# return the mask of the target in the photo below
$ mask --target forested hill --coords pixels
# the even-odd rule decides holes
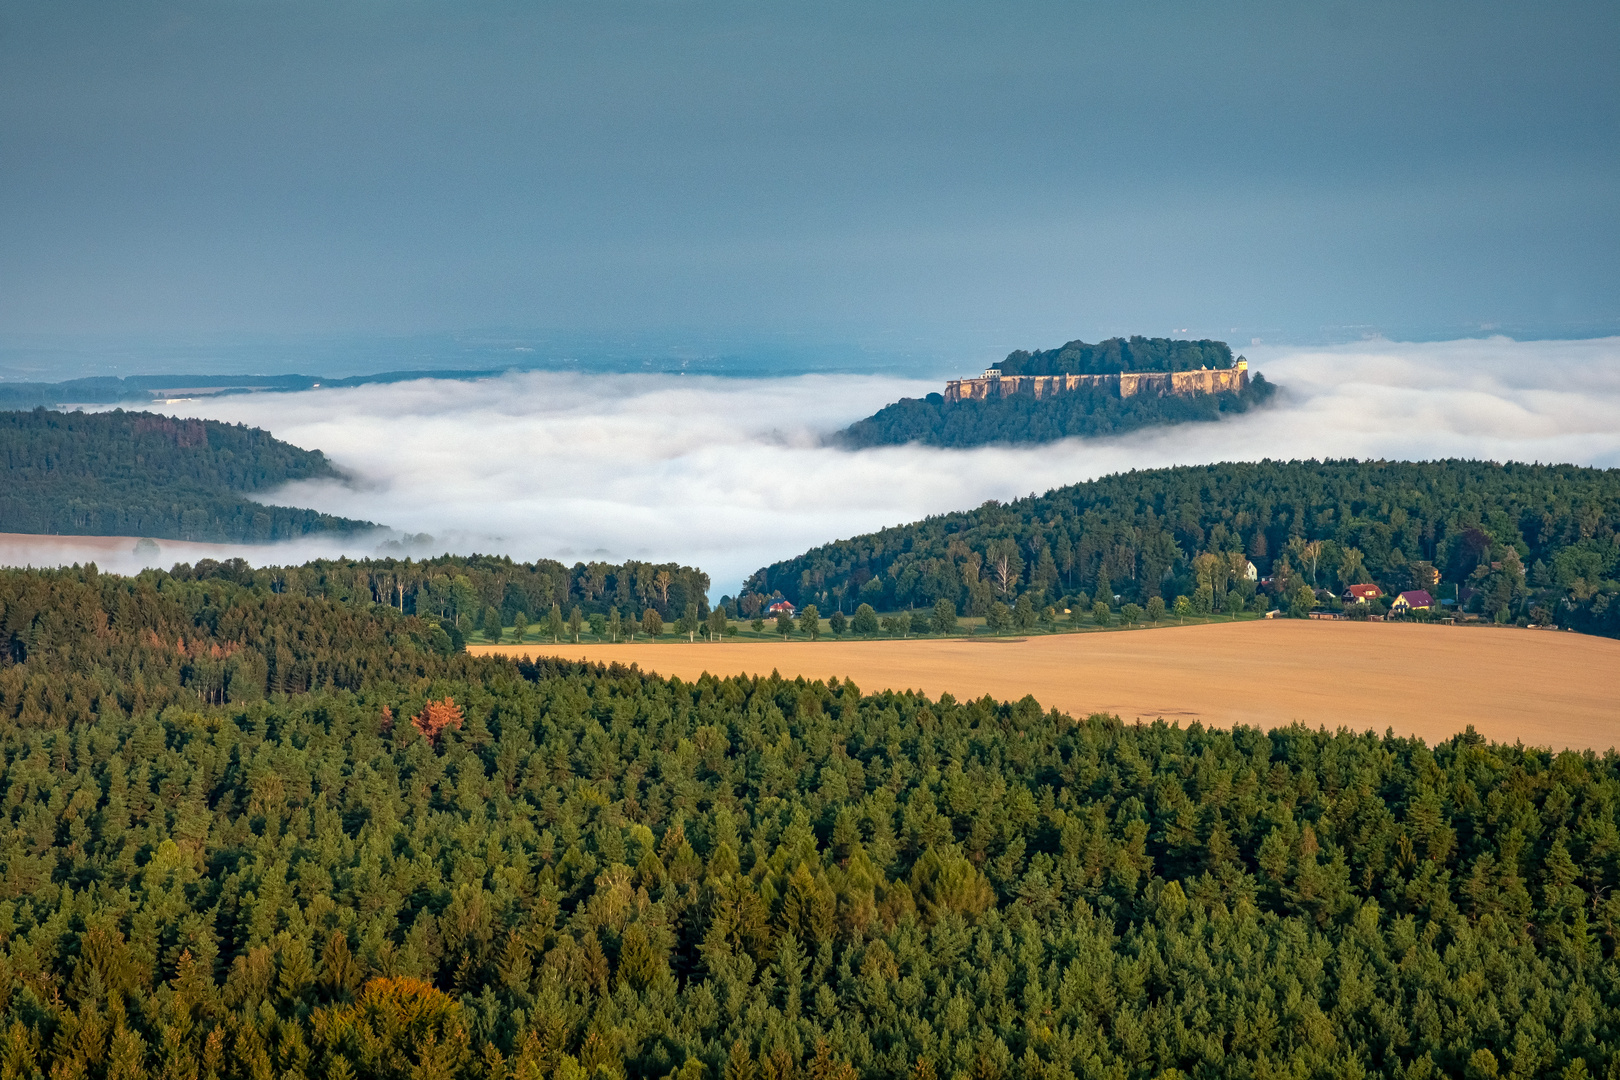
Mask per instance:
[[[1134,336],[1127,339],[1115,337],[1092,345],[1076,339],[1056,349],[1032,351],[1016,350],[997,366],[1003,375],[1111,374],[1137,372],[1169,372],[1197,370],[1204,367],[1222,369],[1233,367],[1234,357],[1228,343],[1208,339],[1188,340]]]
[[[1241,579],[1245,559],[1252,561],[1283,604],[1301,585],[1338,590],[1352,583],[1375,582],[1387,593],[1412,588],[1461,589],[1465,607],[1504,621],[1552,622],[1606,635],[1620,632],[1620,470],[1461,461],[1411,463],[1349,460],[1235,463],[1123,473],[1005,504],[995,503],[825,545],[755,573],[746,589],[843,610],[864,601],[880,609],[931,605],[943,598],[974,614],[1028,593],[1039,604],[1064,597],[1119,595],[1127,602],[1185,595],[1219,611],[1224,594],[1255,588]]]
[[[765,678],[662,680],[622,668],[513,664],[434,649],[427,623],[381,606],[272,592],[218,568],[183,580],[151,572],[131,581],[77,570],[0,573],[0,1026],[6,1077],[215,1080],[444,1077],[456,1080],[1028,1080],[1194,1076],[1603,1077],[1619,1070],[1620,758],[1485,744],[1470,732],[1440,746],[1345,732],[1124,726],[1111,717],[1074,720],[1038,706],[860,692],[853,684]],[[248,652],[278,656],[267,695],[249,674]]]
[[[850,449],[917,443],[951,449],[993,444],[1043,443],[1071,437],[1100,437],[1118,435],[1145,427],[1218,420],[1267,404],[1277,387],[1257,372],[1243,390],[1179,395],[1142,394],[1122,398],[1115,390],[1095,387],[1082,388],[1039,398],[1026,394],[951,402],[935,392],[921,399],[903,398],[831,437],[832,443]]]
[[[178,419],[144,412],[64,413],[41,410],[0,413],[0,532],[94,535],[130,535],[191,541],[265,543],[322,531],[346,532],[375,527],[371,524],[307,510],[267,505],[246,497],[294,480],[340,477],[323,455],[284,443],[261,429],[206,420]]]

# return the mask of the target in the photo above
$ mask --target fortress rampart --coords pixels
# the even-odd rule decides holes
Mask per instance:
[[[1022,394],[1042,398],[1084,388],[1100,388],[1117,392],[1121,398],[1147,393],[1160,396],[1239,391],[1248,385],[1247,363],[1240,360],[1236,367],[1225,369],[1205,369],[1181,372],[1147,372],[1115,374],[1034,376],[1030,375],[1001,375],[993,369],[982,377],[947,381],[944,397],[947,402],[1009,397]]]

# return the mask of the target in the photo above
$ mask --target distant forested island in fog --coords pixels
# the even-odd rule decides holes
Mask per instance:
[[[944,392],[898,401],[833,436],[833,443],[853,449],[915,442],[940,447],[964,447],[998,443],[1042,443],[1066,438],[1114,435],[1149,426],[1215,420],[1265,404],[1277,389],[1222,341],[1134,337],[1091,343],[1075,340],[1055,349],[1031,352],[1019,349],[975,378],[948,380]]]
[[[175,418],[142,412],[64,413],[40,409],[0,413],[0,532],[144,537],[203,542],[269,543],[320,532],[348,533],[374,528],[372,523],[259,502],[250,497],[295,480],[343,478],[319,450],[306,450],[277,439],[261,429],[209,420]]]

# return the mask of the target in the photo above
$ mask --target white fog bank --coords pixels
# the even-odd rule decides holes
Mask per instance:
[[[1620,339],[1526,343],[1497,338],[1426,344],[1373,342],[1319,349],[1245,348],[1254,367],[1285,388],[1274,407],[1218,423],[1181,425],[1107,440],[1075,440],[1035,447],[944,451],[912,446],[853,452],[822,447],[818,436],[869,414],[887,402],[936,390],[938,383],[850,375],[763,379],[517,374],[480,382],[430,381],[176,403],[165,411],[258,425],[297,445],[321,449],[357,483],[294,484],[274,500],[435,536],[440,550],[504,552],[519,558],[678,560],[710,571],[716,596],[733,591],[753,569],[836,538],[1128,469],[1268,457],[1478,458],[1620,466]],[[351,553],[371,554],[376,543],[368,538]]]

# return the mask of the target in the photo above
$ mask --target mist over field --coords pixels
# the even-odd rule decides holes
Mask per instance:
[[[938,382],[863,376],[806,376],[770,379],[524,373],[478,382],[433,381],[175,403],[174,413],[259,425],[300,446],[322,449],[355,483],[301,483],[272,494],[273,500],[434,535],[434,550],[503,552],[522,559],[675,559],[710,571],[716,598],[758,567],[836,538],[1129,469],[1271,457],[1480,458],[1620,466],[1620,339],[1534,342],[1496,338],[1424,344],[1373,342],[1309,350],[1247,347],[1255,367],[1284,388],[1275,407],[1226,420],[1031,447],[942,450],[913,446],[849,452],[824,446],[821,437],[899,397],[936,391]],[[371,554],[375,537],[348,543],[351,555]]]

